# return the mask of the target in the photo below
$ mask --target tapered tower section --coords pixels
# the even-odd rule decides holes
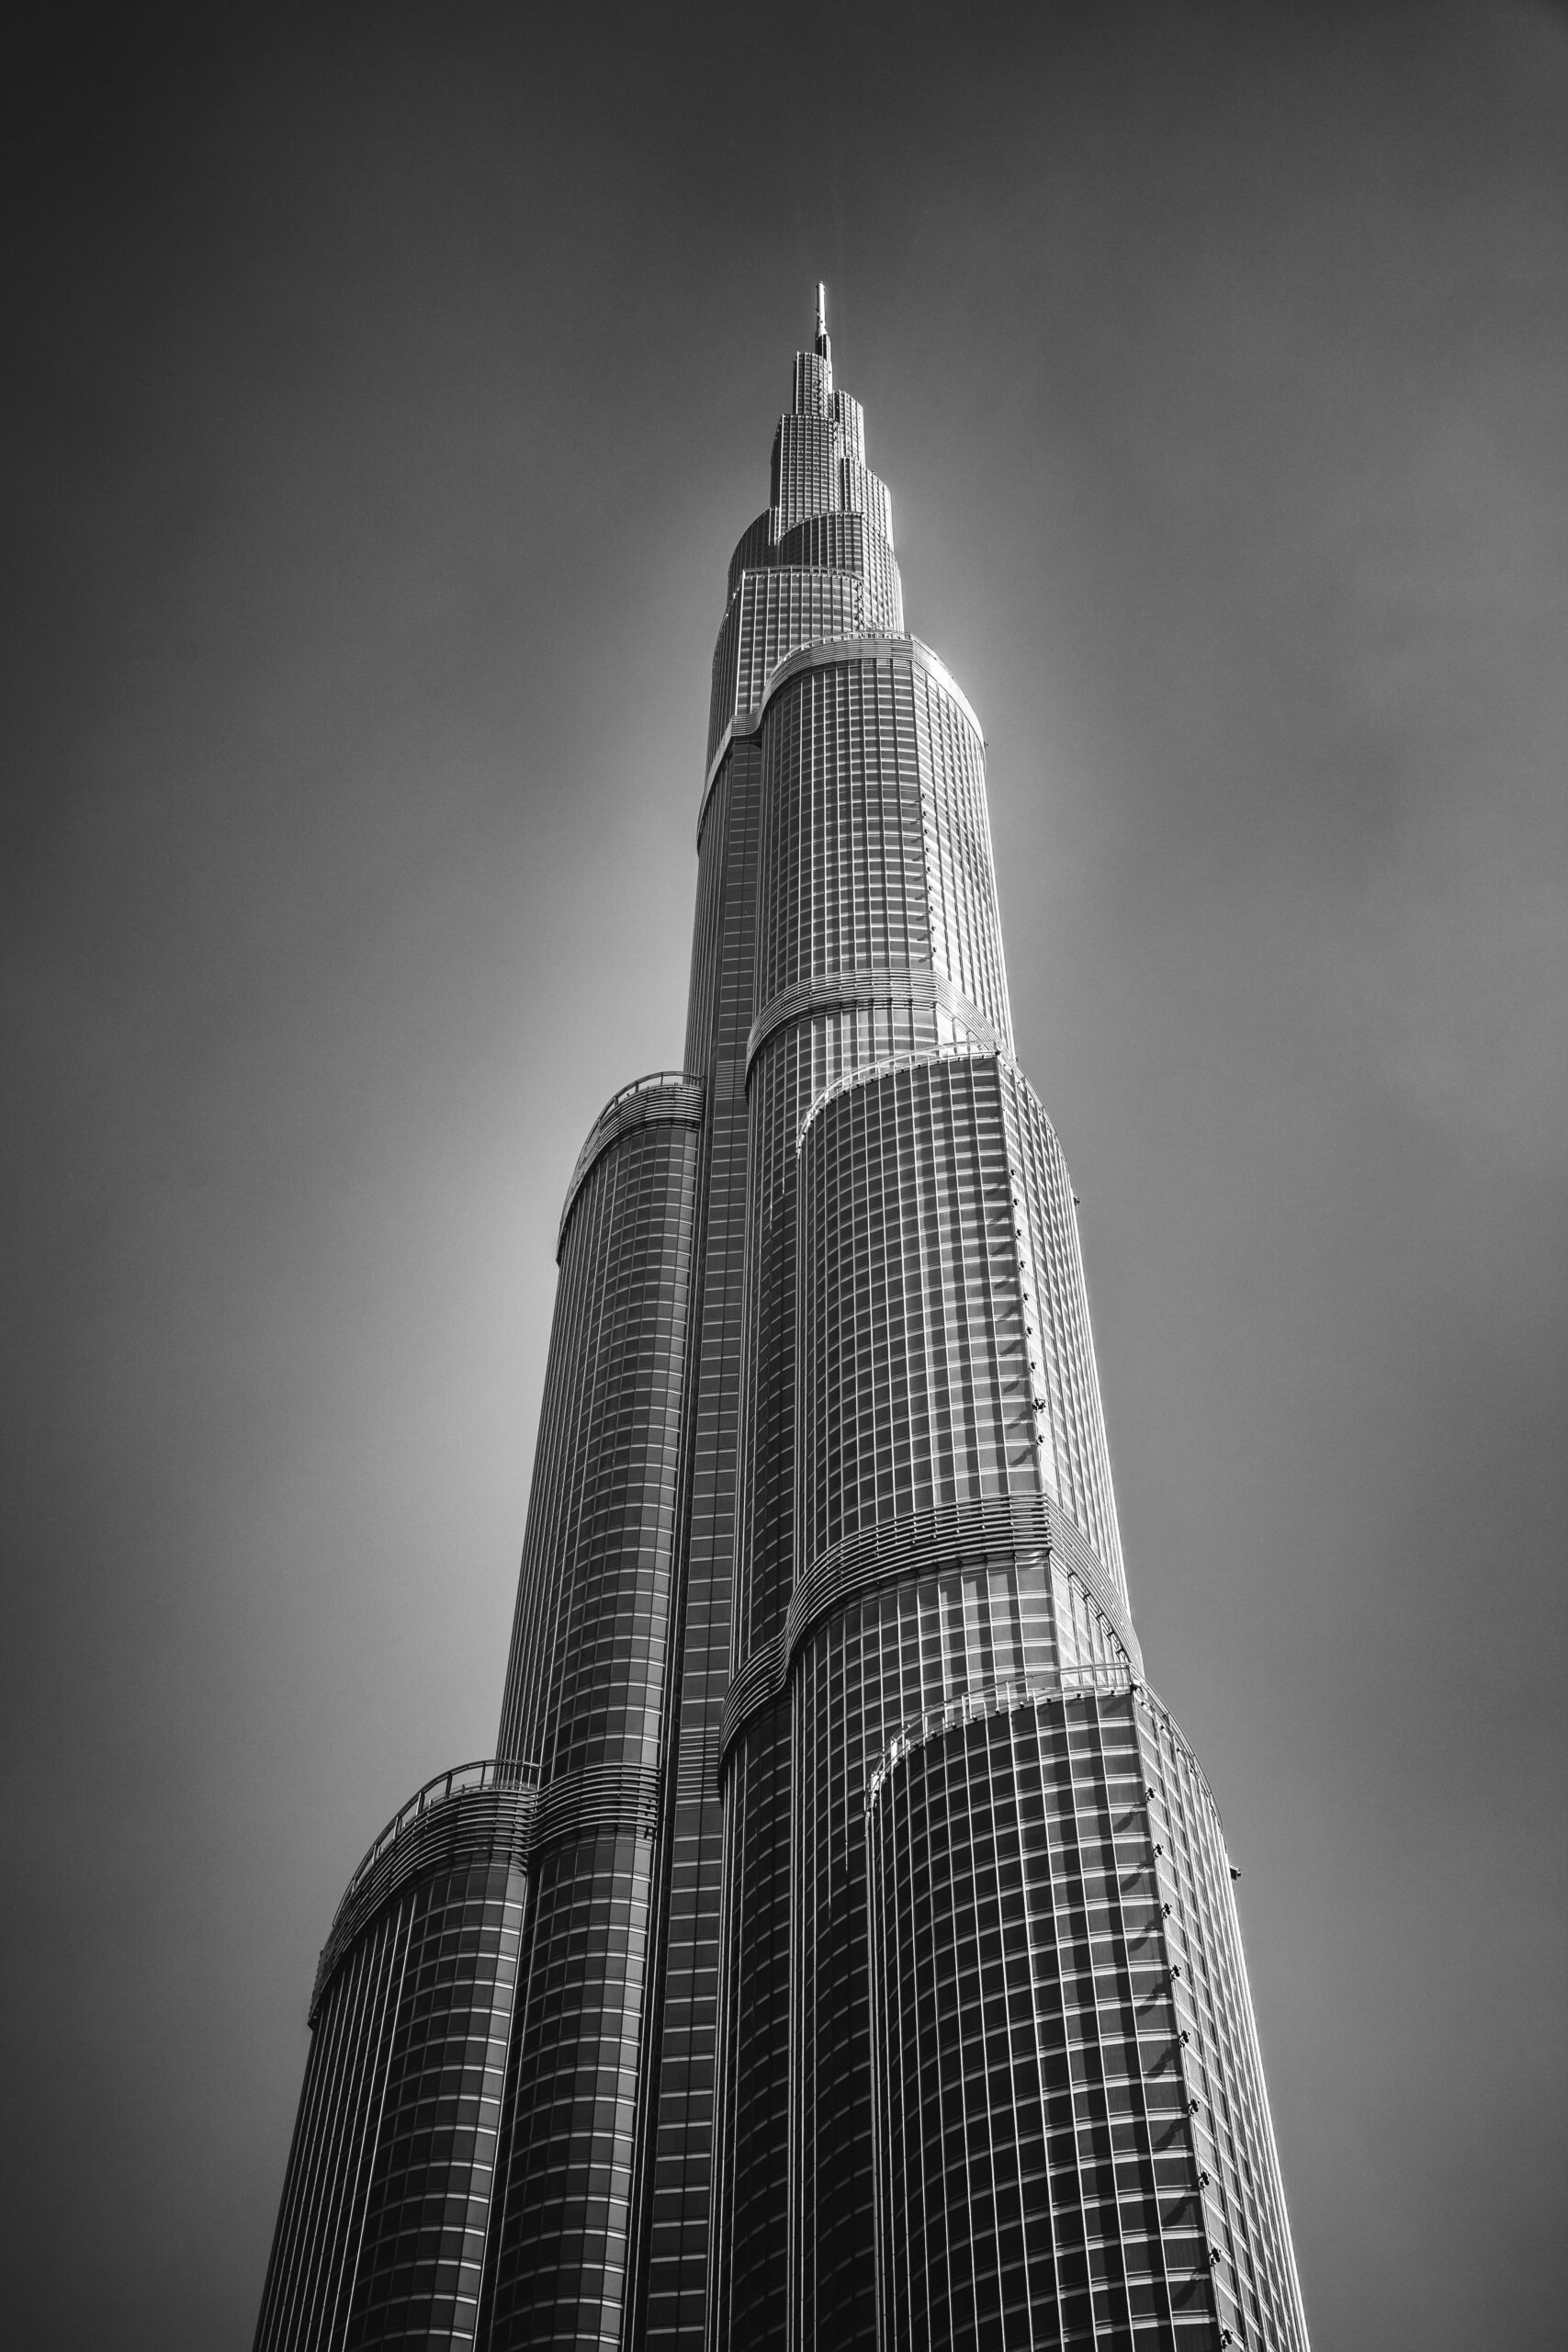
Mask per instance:
[[[1014,1056],[977,718],[936,654],[906,631],[888,490],[869,467],[861,405],[836,386],[822,296],[773,437],[768,502],[734,549],[716,650],[698,831],[697,910],[683,1066],[625,1087],[593,1125],[567,1189],[557,1304],[497,1758],[420,1792],[355,1873],[321,1964],[313,2048],[257,2343],[273,2352],[419,2341],[496,2352],[550,2344],[672,2352],[1021,2352],[1064,2346],[1305,2352],[1306,2340],[1224,1845],[1203,1775],[1145,1679],[1132,1622],[1070,1180],[1051,1123]]]
[[[938,657],[904,629],[886,491],[866,469],[861,409],[835,388],[821,320],[774,437],[771,505],[737,548],[718,647],[705,826],[744,807],[754,841],[754,991],[745,1067],[747,1224],[730,1680],[723,1724],[724,1927],[709,2337],[715,2347],[1138,2343],[1305,2345],[1219,1826],[1190,1758],[1145,1686],[1130,1612],[1070,1181],[1051,1124],[1014,1059],[977,719]],[[915,1794],[937,1772],[946,1808]],[[1167,1835],[1177,1802],[1190,1836]]]

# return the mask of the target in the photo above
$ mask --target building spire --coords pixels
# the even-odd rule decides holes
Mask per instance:
[[[830,345],[826,319],[826,293],[825,283],[819,281],[817,289],[817,308],[815,339],[815,351],[819,357],[830,364]]]

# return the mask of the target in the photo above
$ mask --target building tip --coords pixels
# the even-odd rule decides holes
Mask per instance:
[[[829,347],[826,313],[826,288],[824,282],[818,281],[817,288],[817,308],[815,339],[815,348],[818,356],[825,359],[829,356]]]

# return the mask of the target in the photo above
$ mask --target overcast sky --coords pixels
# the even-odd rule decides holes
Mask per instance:
[[[709,663],[730,545],[765,500],[768,444],[823,276],[840,381],[866,402],[869,458],[891,486],[908,615],[982,714],[1018,1043],[1075,1170],[1133,1599],[1150,1674],[1203,1758],[1226,1821],[1315,2352],[1535,2352],[1562,2326],[1562,1586],[1568,1521],[1568,17],[1529,5],[812,8],[577,12],[570,39],[529,8],[49,9],[8,68],[6,602],[8,1448],[6,1876],[7,2341],[24,2352],[248,2346],[303,2067],[313,1959],[358,1853],[421,1780],[493,1745],[568,1171],[602,1099],[681,1054]]]

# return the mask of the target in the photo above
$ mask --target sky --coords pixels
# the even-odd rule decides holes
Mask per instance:
[[[1568,1540],[1568,13],[1544,5],[814,7],[777,10],[368,7],[18,10],[6,74],[6,1157],[5,2030],[7,2341],[25,2352],[249,2346],[302,2072],[314,1956],[359,1852],[421,1781],[493,1745],[569,1170],[602,1101],[681,1054],[710,658],[730,546],[764,501],[770,435],[824,277],[839,381],[866,403],[869,459],[890,484],[908,617],[982,714],[1018,1046],[1074,1169],[1133,1600],[1150,1676],[1202,1758],[1224,1818],[1315,2352],[1534,2352],[1562,2324],[1564,1567]]]

